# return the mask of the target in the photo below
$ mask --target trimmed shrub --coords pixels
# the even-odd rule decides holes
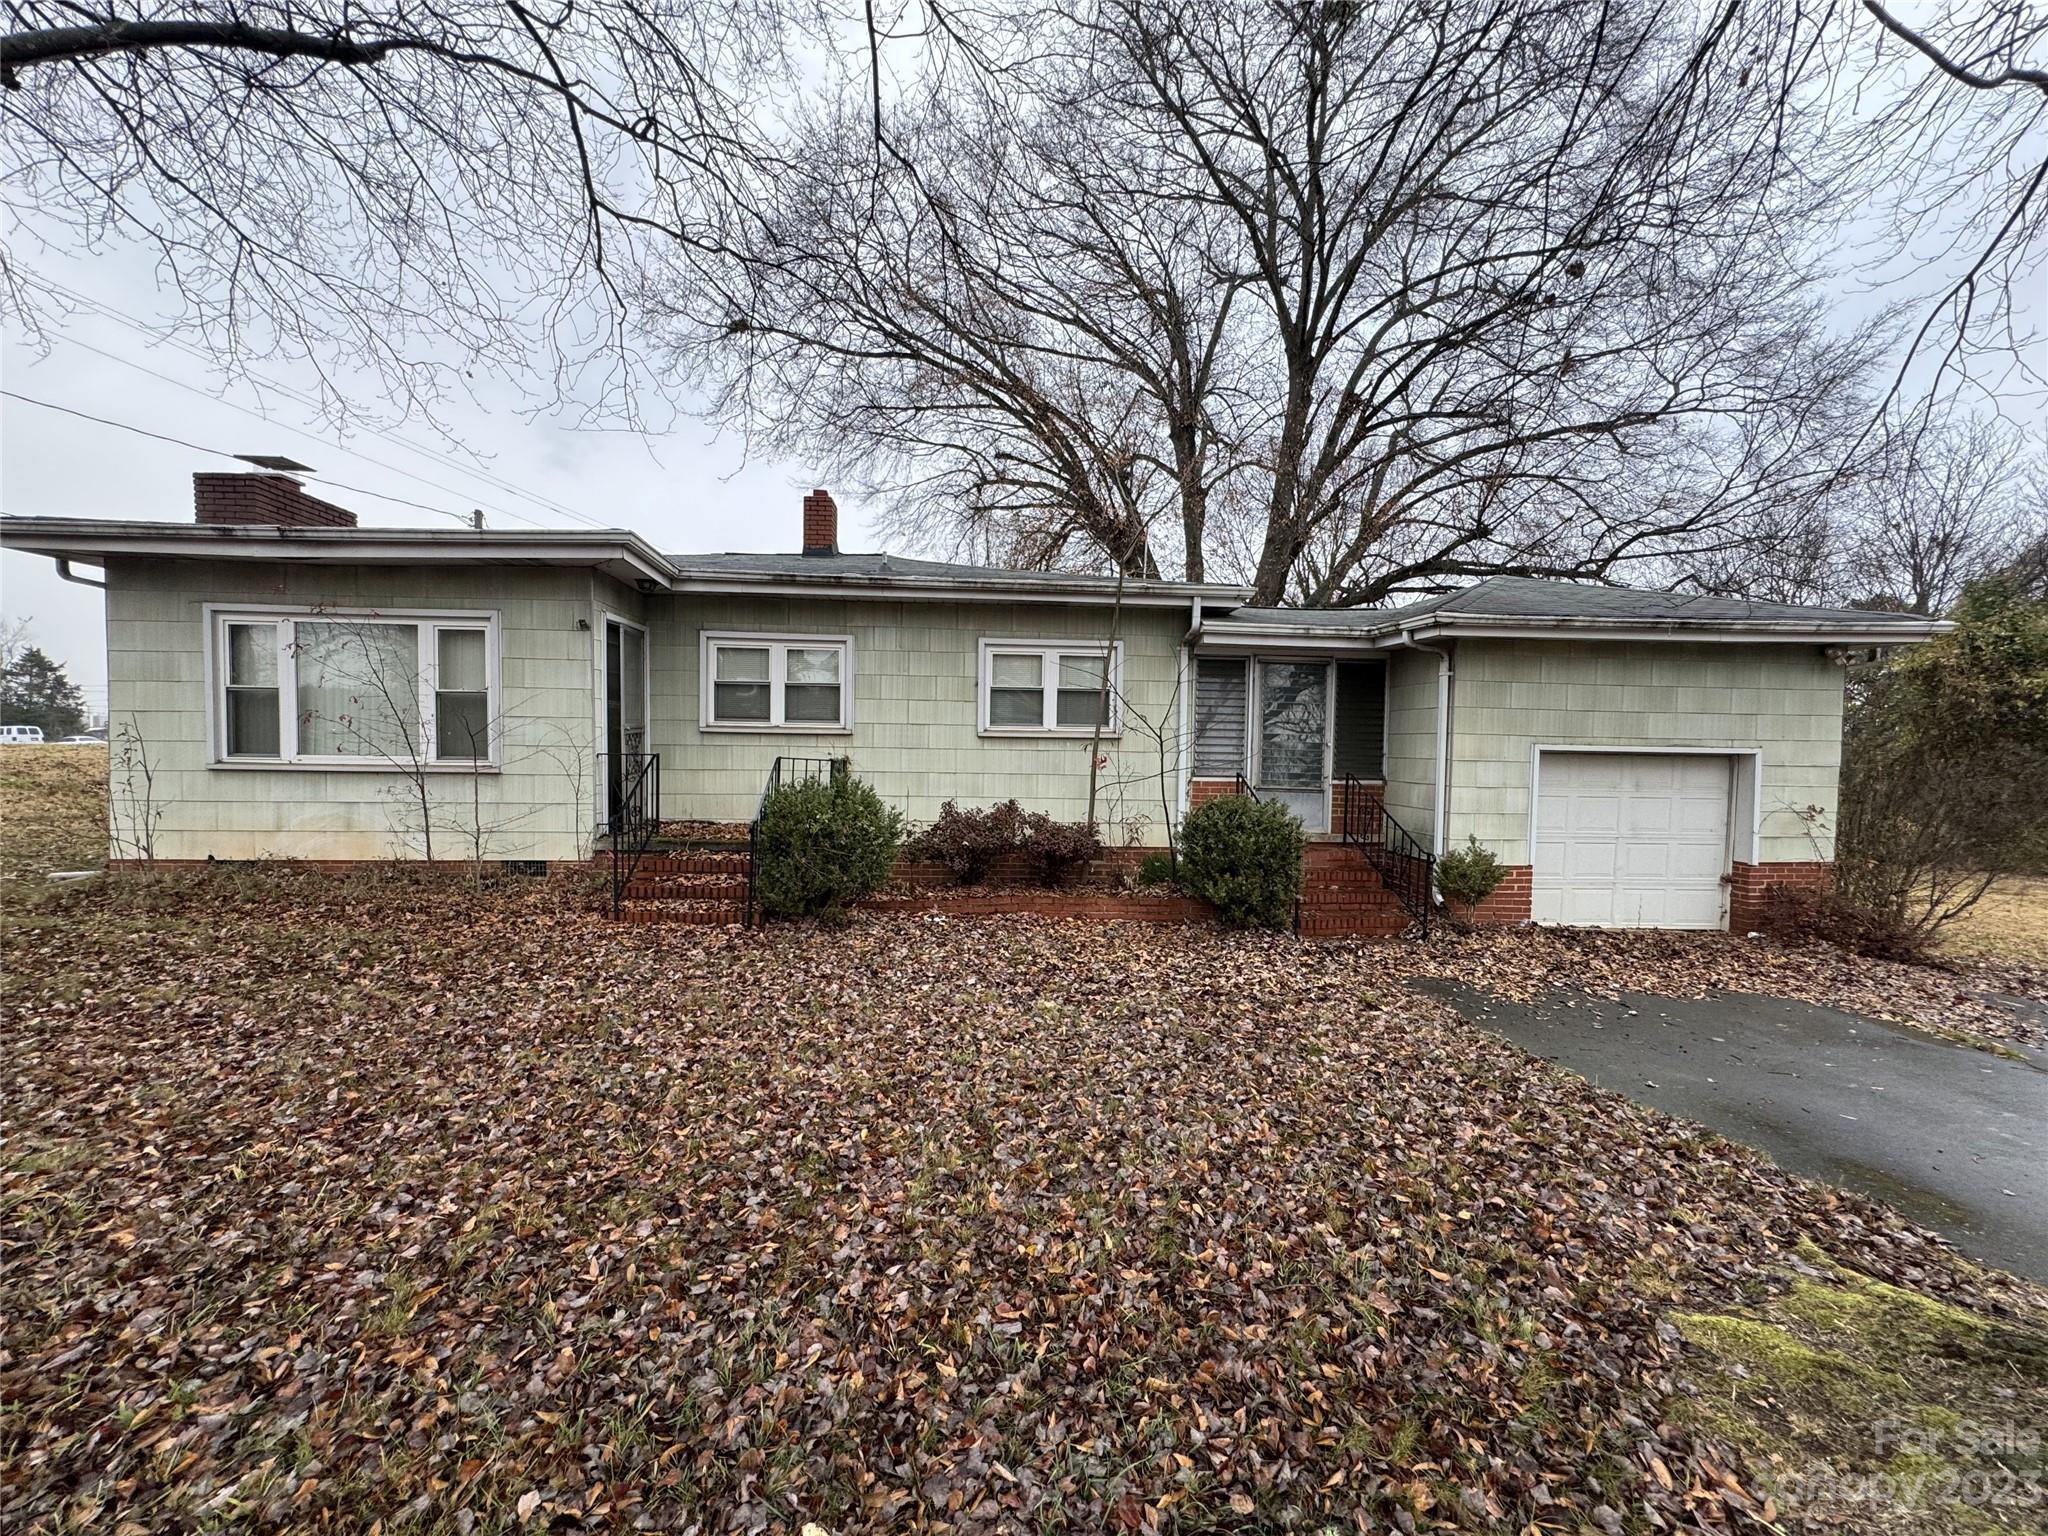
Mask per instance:
[[[1144,854],[1137,867],[1136,874],[1137,883],[1142,886],[1157,886],[1175,882],[1179,876],[1174,855],[1168,851],[1161,850]]]
[[[1210,801],[1187,816],[1181,832],[1179,883],[1191,893],[1213,905],[1226,923],[1240,927],[1284,928],[1290,925],[1302,884],[1303,827],[1300,821],[1280,804],[1259,802],[1244,796],[1227,796]]]
[[[1435,876],[1437,888],[1447,901],[1465,906],[1475,906],[1492,894],[1506,878],[1507,870],[1492,851],[1471,836],[1465,848],[1448,852],[1436,862]]]
[[[1015,798],[987,809],[961,809],[954,801],[946,801],[937,820],[911,840],[906,850],[912,858],[942,864],[962,886],[982,883],[999,858],[1018,849],[1023,839],[1025,814]]]
[[[851,906],[880,888],[890,873],[902,838],[903,818],[866,783],[850,776],[782,785],[769,796],[762,809],[757,837],[756,895],[764,912],[778,918],[813,916],[841,922]]]
[[[1084,866],[1102,855],[1103,845],[1097,828],[1089,822],[1059,822],[1041,812],[1024,815],[1021,850],[1028,865],[1043,886],[1056,889],[1073,869]]]

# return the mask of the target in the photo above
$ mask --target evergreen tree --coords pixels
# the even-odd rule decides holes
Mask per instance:
[[[86,718],[83,697],[61,666],[38,648],[30,645],[8,660],[0,675],[0,724],[39,726],[49,741],[83,731]]]

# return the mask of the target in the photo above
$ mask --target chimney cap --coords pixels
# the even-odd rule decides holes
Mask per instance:
[[[313,473],[313,467],[286,456],[267,454],[234,454],[234,458],[266,470],[291,473]]]

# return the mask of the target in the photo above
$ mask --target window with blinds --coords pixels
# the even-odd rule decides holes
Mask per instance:
[[[1247,770],[1248,663],[1243,658],[1198,658],[1196,663],[1192,773],[1197,777],[1232,777]]]

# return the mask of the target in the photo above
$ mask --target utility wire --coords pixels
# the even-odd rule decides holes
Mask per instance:
[[[386,428],[366,426],[367,431],[401,449],[446,466],[457,473],[479,481],[552,514],[595,527],[606,527],[601,521],[566,504],[531,491],[503,477],[440,450],[416,443]],[[154,344],[166,344],[209,366],[216,361],[199,348],[175,336],[168,335],[112,305],[47,278],[33,280],[61,298],[126,327]],[[262,386],[315,412],[322,409],[320,402],[309,394],[246,366],[242,372]],[[430,485],[436,483],[302,431],[300,435]],[[270,425],[279,425],[258,413],[252,413]]]
[[[109,418],[99,416],[7,389],[0,389],[0,395],[101,425],[122,430],[194,451],[239,461],[240,455],[209,447]],[[466,524],[471,522],[472,514],[432,506],[317,476],[308,476],[321,485],[355,495],[366,496],[442,516],[452,517]]]
[[[223,405],[263,422],[268,427],[281,428],[330,449],[338,446],[306,430],[273,421],[259,411],[213,394],[196,386],[73,336],[64,336],[61,340],[165,383]],[[336,448],[372,465],[459,498],[466,497],[463,490],[440,483],[355,450]],[[536,519],[487,503],[485,508],[497,516],[527,523],[532,526],[544,526]]]

